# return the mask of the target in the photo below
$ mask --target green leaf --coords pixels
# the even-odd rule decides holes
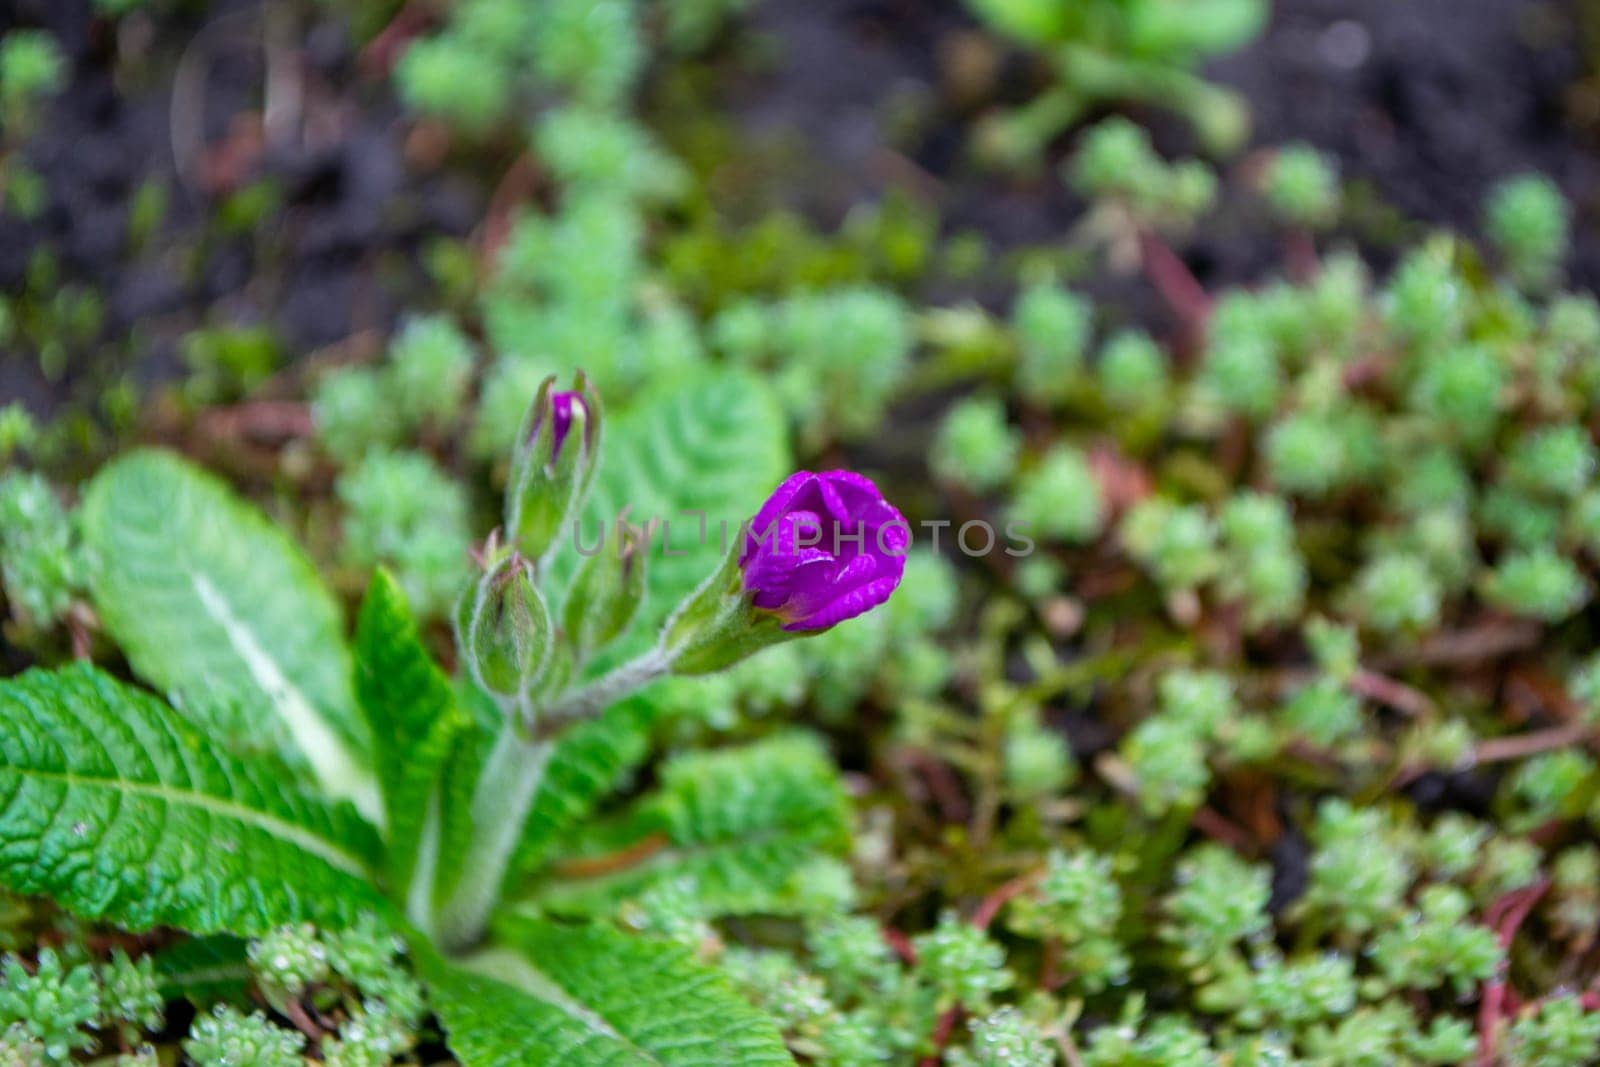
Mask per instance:
[[[641,526],[653,519],[670,524],[651,539],[647,560],[645,601],[629,628],[592,667],[609,666],[650,646],[669,613],[717,567],[738,536],[740,525],[753,517],[769,493],[792,471],[786,423],[778,403],[765,383],[743,373],[719,372],[699,376],[647,397],[608,425],[596,481],[584,511],[580,535],[583,551],[591,552],[603,526],[606,532],[605,551],[616,551],[616,520],[626,507],[629,521]],[[583,558],[572,548],[570,528],[562,534],[568,549],[555,559],[560,588],[565,588]],[[707,530],[702,535],[696,511],[703,512]]]
[[[440,800],[437,789],[441,771],[456,739],[469,725],[466,715],[457,708],[453,685],[434,662],[422,642],[401,588],[387,571],[375,572],[358,617],[355,645],[357,694],[374,742],[387,826],[387,874],[395,896],[403,896],[419,874],[424,891],[433,884],[440,842]]]
[[[502,944],[457,967],[423,949],[417,956],[450,1047],[463,1067],[522,1067],[528,1063],[575,1067],[793,1067],[774,1022],[736,994],[718,973],[694,961],[684,947],[629,936],[605,925],[567,926],[535,920],[512,920],[497,929]]]
[[[849,846],[849,804],[835,768],[818,743],[804,735],[781,735],[737,750],[683,755],[665,765],[662,788],[610,825],[597,829],[580,852],[551,865],[557,876],[540,886],[532,901],[553,911],[593,915],[613,915],[617,905],[664,881],[689,881],[697,903],[708,916],[791,911],[790,877],[822,854],[842,854]],[[638,861],[611,863],[613,857],[638,857]]]
[[[91,555],[90,584],[101,620],[142,678],[167,692],[177,707],[204,724],[222,707],[250,717],[249,731],[294,747],[331,794],[352,797],[369,817],[379,817],[377,793],[367,768],[370,743],[356,706],[339,610],[305,557],[269,520],[209,474],[168,453],[143,450],[103,468],[88,487],[80,513],[85,540]]]
[[[374,831],[350,808],[296,791],[289,768],[276,758],[242,759],[220,749],[201,730],[153,696],[83,664],[54,673],[37,670],[0,682],[0,883],[18,893],[47,895],[82,917],[107,920],[136,931],[167,924],[199,933],[227,932],[252,937],[284,923],[309,921],[336,928],[384,904],[370,877],[381,846]]]
[[[189,999],[202,1004],[217,1000],[234,1000],[244,996],[251,978],[246,940],[228,935],[184,939],[157,956],[155,968],[161,994],[164,1000]]]

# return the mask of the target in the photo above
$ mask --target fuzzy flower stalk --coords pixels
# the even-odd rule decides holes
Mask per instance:
[[[585,666],[631,625],[646,594],[652,527],[619,526],[618,549],[585,558],[567,588],[558,624],[546,601],[547,563],[561,547],[559,532],[580,513],[598,465],[600,399],[580,376],[574,391],[561,392],[547,379],[535,399],[514,452],[506,503],[507,546],[489,542],[483,573],[457,612],[457,643],[471,679],[500,706],[504,719],[486,755],[469,804],[470,840],[452,888],[441,902],[419,894],[408,918],[452,949],[465,949],[479,941],[496,904],[558,736],[571,724],[600,715],[616,702],[666,674],[705,674],[724,669],[765,647],[826,629],[885,603],[902,580],[911,529],[868,478],[848,471],[798,472],[783,482],[757,512],[718,569],[669,616],[655,644],[642,654],[585,681]]]

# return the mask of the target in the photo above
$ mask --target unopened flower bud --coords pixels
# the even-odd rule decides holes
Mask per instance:
[[[555,391],[555,377],[546,378],[525,418],[513,453],[511,474],[506,494],[505,527],[511,543],[534,560],[546,557],[567,520],[577,517],[598,465],[601,419],[600,399],[580,371],[573,391]]]
[[[644,597],[648,546],[654,527],[638,527],[619,519],[612,542],[603,538],[600,549],[585,561],[574,581],[565,606],[564,621],[568,637],[580,657],[586,656],[619,636],[633,619]]]
[[[532,565],[514,551],[483,574],[476,586],[464,596],[458,616],[458,644],[474,679],[486,692],[503,697],[514,697],[530,692],[544,675],[552,654],[552,626],[548,610],[535,584]]]
[[[767,646],[809,632],[820,632],[883,604],[900,584],[910,539],[909,525],[869,479],[846,470],[822,473],[798,472],[778,487],[753,519],[740,546],[735,546],[716,575],[691,597],[669,621],[662,641],[677,674],[698,674],[721,669]]]

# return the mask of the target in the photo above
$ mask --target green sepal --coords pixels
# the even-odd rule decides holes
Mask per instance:
[[[743,573],[739,563],[741,544],[734,544],[717,571],[681,604],[663,627],[661,646],[671,662],[674,675],[697,675],[718,672],[766,648],[802,635],[784,630],[778,615],[755,608],[743,588]]]
[[[457,611],[457,642],[472,676],[482,689],[502,698],[518,698],[533,692],[541,681],[551,660],[554,635],[549,610],[535,583],[533,565],[514,552],[493,565],[465,595]]]
[[[646,589],[647,550],[651,530],[619,521],[615,546],[609,549],[605,544],[582,565],[568,594],[563,614],[566,633],[576,655],[581,660],[619,636],[632,621],[643,601]]]

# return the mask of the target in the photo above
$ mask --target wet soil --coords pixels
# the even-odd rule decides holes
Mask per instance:
[[[1254,117],[1253,146],[1305,141],[1335,156],[1359,196],[1393,210],[1393,216],[1474,233],[1485,191],[1502,177],[1532,170],[1557,179],[1577,206],[1581,235],[1592,235],[1600,209],[1600,170],[1586,93],[1581,4],[1567,0],[1278,0],[1268,31],[1251,48],[1212,65],[1212,78],[1246,95]],[[938,199],[951,228],[976,228],[1002,247],[1062,239],[1081,216],[1082,206],[1049,171],[1025,181],[985,172],[973,166],[965,150],[963,119],[984,102],[960,101],[973,65],[991,65],[1001,98],[1025,95],[1032,76],[1015,56],[974,57],[970,22],[958,0],[821,0],[815,3],[771,2],[758,9],[753,25],[773,42],[774,60],[764,76],[739,85],[730,98],[750,135],[799,138],[812,162],[792,194],[822,213],[842,214],[855,200],[906,174],[884,147],[895,144]],[[1225,209],[1186,253],[1204,282],[1221,283],[1251,279],[1280,252],[1265,226]],[[1600,245],[1579,239],[1573,266],[1574,280],[1591,288],[1600,283]],[[1169,152],[1194,150],[1186,131],[1155,109],[1143,114]],[[918,137],[896,140],[896,102],[901,113],[921,107],[932,112]],[[1377,232],[1369,216],[1357,237],[1380,254],[1406,234]],[[1057,159],[1070,146],[1070,134],[1056,148]]]
[[[93,17],[89,0],[12,0],[0,4],[0,31],[20,25],[47,27],[69,53],[73,78],[24,154],[49,185],[49,206],[35,222],[0,214],[0,290],[17,295],[38,247],[55,249],[64,283],[87,286],[105,297],[104,339],[134,342],[113,358],[138,361],[144,380],[179,371],[178,339],[198,325],[265,323],[292,357],[338,343],[363,330],[385,334],[404,310],[429,299],[421,254],[431,236],[467,234],[482,218],[497,175],[418,165],[390,85],[363,65],[360,47],[326,10],[310,6],[273,25],[251,0],[222,0],[203,11],[111,22]],[[1213,77],[1247,95],[1255,116],[1254,146],[1304,140],[1337,156],[1362,208],[1345,234],[1382,263],[1418,222],[1474,232],[1484,191],[1502,176],[1535,169],[1558,179],[1577,205],[1579,230],[1571,277],[1588,288],[1600,287],[1600,163],[1587,114],[1579,0],[1279,0],[1269,31],[1247,51],[1214,64]],[[997,250],[1064,242],[1084,208],[1049,170],[1027,179],[975,167],[964,143],[971,118],[996,99],[1024,99],[1038,76],[1023,58],[981,43],[960,0],[764,0],[720,49],[711,99],[755,149],[788,161],[765,186],[755,207],[796,206],[826,227],[890,188],[908,188],[938,209],[947,232],[978,232]],[[1280,263],[1282,246],[1239,190],[1182,251],[1199,278],[1208,285],[1253,280]],[[48,411],[89,373],[80,361],[62,381],[46,381],[29,352],[0,352],[0,394]],[[270,130],[255,120],[277,91],[268,60],[277,46],[296,70],[293,114]],[[1160,304],[1138,286],[1090,277],[1085,284],[1136,320],[1161,315]],[[159,187],[167,209],[155,235],[139,244],[129,232],[129,204],[148,185]],[[1184,127],[1153,108],[1141,114],[1169,152],[1192,150]],[[217,215],[247,210],[250,196],[266,206],[230,233]]]
[[[0,213],[0,291],[18,297],[39,249],[49,249],[58,261],[60,284],[97,292],[105,304],[99,363],[86,351],[74,353],[61,380],[47,380],[28,350],[0,350],[0,399],[16,396],[45,413],[105,372],[133,368],[146,383],[180,372],[179,339],[197,327],[266,325],[284,354],[302,355],[368,330],[385,335],[407,306],[427,307],[428,289],[420,255],[431,237],[466,234],[482,215],[487,192],[469,176],[416,169],[406,161],[408,125],[383,80],[360,76],[358,48],[339,24],[326,16],[239,0],[208,4],[203,15],[177,13],[127,18],[117,27],[93,16],[89,0],[15,0],[0,4],[0,34],[17,25],[49,29],[69,57],[71,84],[47,106],[41,126],[21,151],[26,164],[48,184],[48,204],[36,220]],[[131,207],[142,194],[163,205],[154,232],[143,239],[130,224]],[[276,126],[259,122],[264,103],[282,107]],[[267,23],[268,10],[288,12],[287,22]],[[274,63],[293,66],[288,75],[268,69]]]

